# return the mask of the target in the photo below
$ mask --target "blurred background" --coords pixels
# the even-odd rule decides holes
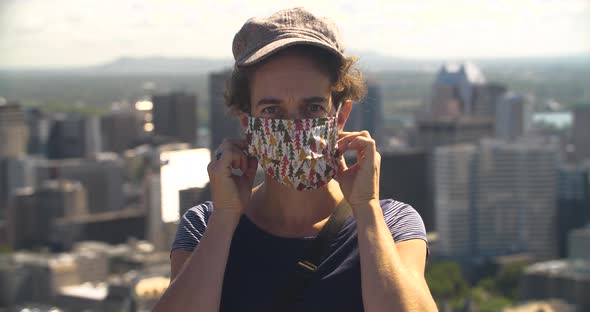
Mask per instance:
[[[179,219],[186,210],[209,198],[207,167],[212,152],[224,138],[241,136],[238,124],[227,114],[222,96],[232,65],[231,44],[234,34],[249,17],[269,15],[280,9],[301,5],[318,15],[332,17],[341,29],[348,55],[358,55],[368,86],[367,98],[355,104],[347,129],[371,131],[382,155],[381,196],[409,203],[422,215],[428,234],[430,250],[426,278],[441,311],[590,311],[590,41],[590,0],[409,1],[225,1],[1,0],[0,5],[0,311],[148,311],[169,284],[169,252]]]

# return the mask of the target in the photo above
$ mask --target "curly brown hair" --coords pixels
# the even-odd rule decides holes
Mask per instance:
[[[366,86],[361,72],[355,65],[357,58],[350,56],[343,59],[337,57],[327,50],[313,46],[300,45],[287,48],[274,55],[283,54],[286,50],[310,57],[321,69],[326,71],[330,77],[332,85],[332,102],[338,105],[346,100],[359,101],[366,93]],[[253,72],[268,59],[260,63],[255,64],[251,66],[241,67],[234,66],[231,76],[226,85],[225,100],[226,104],[233,113],[243,112],[250,113],[251,106],[250,99],[250,78]]]

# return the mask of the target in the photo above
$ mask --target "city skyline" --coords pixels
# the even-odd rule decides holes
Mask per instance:
[[[60,0],[55,2],[10,0],[0,3],[0,47],[4,52],[0,58],[0,68],[52,68],[85,66],[106,63],[121,57],[144,57],[157,56],[177,58],[199,58],[231,59],[231,42],[235,33],[245,20],[253,16],[265,16],[280,9],[301,5],[318,15],[331,17],[339,26],[348,51],[370,51],[387,56],[414,59],[449,58],[465,58],[550,57],[590,53],[590,2],[585,0],[557,1],[552,0],[500,1],[426,1],[362,2],[344,1],[337,5],[317,1],[275,2],[259,0],[246,4],[235,1],[202,2],[198,1],[178,1],[172,4],[158,1],[82,1]]]

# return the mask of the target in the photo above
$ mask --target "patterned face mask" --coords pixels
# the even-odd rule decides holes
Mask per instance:
[[[248,144],[248,153],[257,158],[265,172],[279,182],[287,186],[300,191],[317,189],[329,182],[335,175],[340,154],[337,148],[338,131],[336,117],[305,119],[274,119],[249,117],[246,132],[246,136]]]

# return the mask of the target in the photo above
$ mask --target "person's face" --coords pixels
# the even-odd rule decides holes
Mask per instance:
[[[315,118],[332,116],[331,85],[329,75],[323,71],[308,57],[301,55],[287,52],[273,57],[256,69],[250,78],[251,110],[251,116],[266,118],[294,119]]]

